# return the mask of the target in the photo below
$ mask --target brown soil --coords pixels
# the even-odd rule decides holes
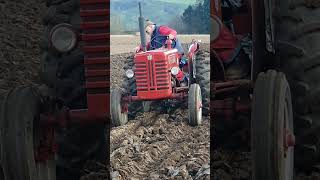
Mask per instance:
[[[15,0],[0,0],[0,90],[6,90],[22,84],[28,84],[38,82],[38,75],[40,52],[39,44],[42,31],[41,18],[46,9],[44,0],[31,0],[26,2]]]

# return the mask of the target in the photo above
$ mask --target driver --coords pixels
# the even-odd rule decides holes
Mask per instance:
[[[179,60],[180,58],[180,66],[181,70],[187,63],[187,60],[183,57],[184,53],[184,50],[180,42],[176,37],[177,33],[174,29],[172,29],[167,26],[158,26],[149,20],[146,20],[145,27],[146,34],[150,36],[151,41],[147,45],[147,50],[152,50],[160,48],[166,43],[167,37],[169,37],[169,39],[174,40],[175,43],[172,44],[172,48],[174,48],[178,50],[178,54],[180,55]],[[181,72],[176,76],[177,78],[181,83],[181,85],[183,85],[188,81],[187,77],[183,71],[179,71]],[[138,46],[137,48],[136,46],[135,52],[140,52],[138,51],[142,50],[142,46]]]
[[[177,33],[174,29],[172,29],[167,26],[158,26],[149,20],[146,20],[145,27],[146,34],[150,36],[151,40],[152,41],[147,44],[147,50],[152,50],[160,48],[164,45],[167,39],[167,36],[168,38],[175,41],[175,44],[173,44],[173,48],[177,49],[181,57],[184,55],[184,50],[180,42],[176,37]],[[137,52],[141,50],[142,48],[142,46],[138,46],[135,50]]]

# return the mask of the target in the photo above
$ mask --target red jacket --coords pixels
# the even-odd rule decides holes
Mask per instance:
[[[169,36],[167,35],[171,34],[175,37],[173,38],[176,38],[177,32],[173,29],[170,28],[166,26],[160,26],[159,29],[159,33],[162,35]]]

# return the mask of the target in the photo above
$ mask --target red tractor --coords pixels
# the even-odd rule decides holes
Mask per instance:
[[[319,18],[320,14],[319,4],[314,1],[266,0],[262,1],[254,0],[249,1],[231,0],[212,0],[211,5],[211,14],[213,29],[211,44],[211,88],[212,94],[211,99],[214,121],[214,129],[213,142],[217,145],[224,145],[230,138],[234,145],[239,139],[233,142],[231,138],[240,127],[249,129],[248,133],[251,139],[252,165],[252,178],[258,180],[272,180],[293,179],[294,175],[294,168],[311,171],[313,166],[319,161],[319,117],[318,113],[319,105],[319,71],[318,52],[320,47]],[[251,116],[251,123],[246,123],[243,115]]]
[[[149,109],[147,106],[151,104],[147,101],[155,101],[171,99],[188,99],[189,119],[189,124],[193,126],[200,125],[202,121],[202,108],[208,110],[209,106],[209,92],[210,80],[209,57],[204,57],[204,53],[200,50],[199,42],[193,41],[189,48],[187,56],[188,62],[184,68],[179,68],[180,56],[178,50],[174,48],[175,41],[167,39],[166,44],[161,44],[162,48],[146,51],[146,45],[144,27],[144,19],[141,14],[141,7],[139,3],[140,14],[139,21],[141,39],[141,43],[143,47],[143,51],[136,53],[134,57],[134,60],[130,58],[126,64],[126,75],[123,90],[119,89],[114,89],[111,93],[111,117],[115,126],[124,125],[128,120],[128,110],[133,109],[138,109],[138,106],[144,106],[144,109]],[[183,86],[180,84],[176,77],[180,71],[182,71],[189,76],[187,85]],[[143,103],[138,104],[139,101],[143,101]]]
[[[109,113],[110,108],[109,103],[110,76],[109,55],[109,0],[47,0],[48,11],[43,19],[45,31],[41,39],[41,58],[40,77],[45,85],[20,87],[6,93],[1,100],[0,117],[0,180],[77,180],[85,174],[84,167],[95,167],[96,161],[108,165],[109,159],[108,147]]]

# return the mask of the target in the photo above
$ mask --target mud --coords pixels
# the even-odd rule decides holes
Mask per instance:
[[[22,1],[14,0],[0,0],[0,91],[7,90],[22,84],[31,84],[39,81],[38,74],[40,54],[40,49],[39,45],[43,27],[42,28],[41,20],[42,14],[44,14],[46,9],[44,0],[31,0],[27,3]]]
[[[192,127],[187,124],[187,110],[185,106],[184,110],[181,108],[170,114],[161,114],[157,112],[153,112],[141,114],[125,126],[114,128],[111,133],[111,166],[113,170],[113,176],[125,179],[135,178],[136,179],[166,179],[170,178],[195,179],[209,179],[209,165],[210,157],[209,150],[210,146],[209,137],[209,117],[204,118],[204,124],[198,127]]]

